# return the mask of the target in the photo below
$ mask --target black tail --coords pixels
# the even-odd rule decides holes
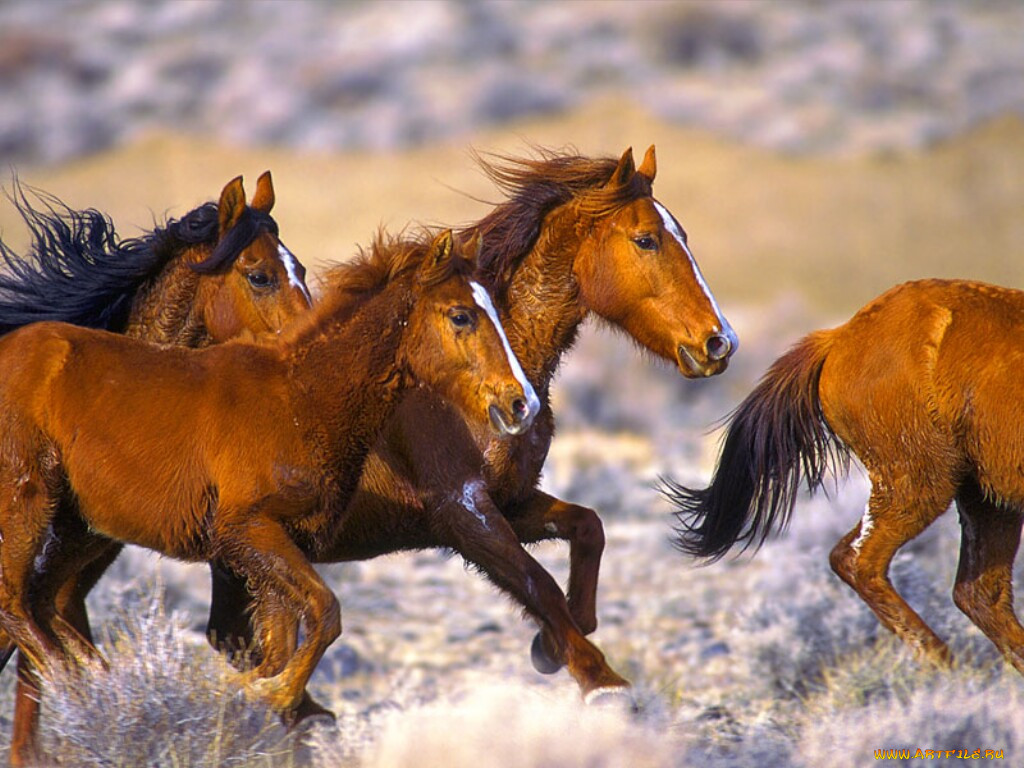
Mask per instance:
[[[848,449],[833,435],[822,414],[817,385],[830,346],[831,332],[825,331],[808,336],[775,362],[756,387],[728,419],[728,429],[711,485],[704,489],[692,489],[664,479],[662,492],[677,506],[677,546],[683,553],[717,560],[738,542],[744,542],[743,549],[760,546],[773,529],[785,529],[803,478],[812,491],[821,485],[827,468],[848,465]]]
[[[78,211],[71,209],[53,196],[32,190],[43,209],[33,208],[23,188],[15,181],[13,194],[9,196],[29,229],[33,241],[26,257],[17,256],[5,243],[0,242],[3,269],[0,273],[0,335],[34,321],[57,320],[85,326],[120,331],[126,323],[133,298],[140,285],[158,272],[168,256],[154,245],[154,236],[137,239],[119,240],[109,217],[93,209]]]

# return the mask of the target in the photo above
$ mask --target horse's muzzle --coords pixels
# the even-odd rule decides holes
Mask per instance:
[[[685,344],[679,344],[677,351],[677,362],[681,373],[689,378],[697,378],[708,377],[719,374],[726,370],[729,359],[738,347],[738,339],[730,327],[723,333],[713,333],[705,340],[702,350],[692,350]]]
[[[535,410],[531,408],[525,397],[518,396],[511,399],[507,407],[502,407],[495,403],[490,404],[488,411],[492,425],[497,432],[502,435],[517,435],[522,433],[530,427],[536,414]]]

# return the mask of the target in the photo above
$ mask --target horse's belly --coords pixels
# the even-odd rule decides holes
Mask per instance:
[[[179,482],[147,482],[145,477],[132,477],[127,474],[114,478],[105,473],[85,471],[68,474],[80,513],[92,530],[114,540],[135,544],[180,559],[203,559],[207,533],[205,529],[213,501],[202,489],[185,487]]]

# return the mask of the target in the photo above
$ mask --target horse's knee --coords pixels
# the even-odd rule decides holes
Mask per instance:
[[[573,542],[584,552],[591,555],[602,555],[605,545],[605,535],[601,519],[593,509],[578,506],[574,508],[573,521]]]
[[[1011,593],[1003,583],[980,579],[959,581],[954,585],[953,594],[954,604],[980,628],[986,628],[997,622],[997,616],[1005,616],[1005,609],[1013,613]]]
[[[972,582],[958,582],[954,585],[953,592],[953,599],[955,604],[960,611],[973,620],[977,612],[976,603],[976,591]]]
[[[311,597],[312,609],[312,619],[325,646],[333,642],[341,633],[341,611],[339,602],[332,592],[325,587],[314,591]]]

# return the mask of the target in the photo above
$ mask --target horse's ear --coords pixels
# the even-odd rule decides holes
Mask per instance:
[[[270,171],[268,170],[258,177],[256,189],[251,202],[251,207],[263,213],[269,213],[272,209],[275,202],[275,195]]]
[[[609,187],[621,186],[627,183],[632,177],[636,171],[633,155],[632,147],[628,147],[621,157],[607,185]]]
[[[431,256],[429,260],[434,266],[438,266],[450,260],[453,252],[454,244],[453,235],[451,229],[446,229],[437,235],[432,242],[431,247]]]
[[[472,233],[467,240],[462,243],[461,252],[464,259],[475,266],[479,264],[479,258],[482,247],[482,238],[479,229],[473,229]]]
[[[656,175],[656,161],[655,146],[652,144],[648,149],[641,164],[637,169],[637,173],[648,179],[652,183]]]
[[[446,275],[451,261],[454,245],[453,237],[451,229],[446,229],[435,236],[430,245],[426,256],[420,266],[417,273],[418,282],[425,285],[429,285],[435,283],[440,275]]]
[[[219,231],[222,236],[232,228],[238,221],[245,209],[246,204],[244,191],[241,176],[237,176],[226,185],[221,194],[218,206]]]

